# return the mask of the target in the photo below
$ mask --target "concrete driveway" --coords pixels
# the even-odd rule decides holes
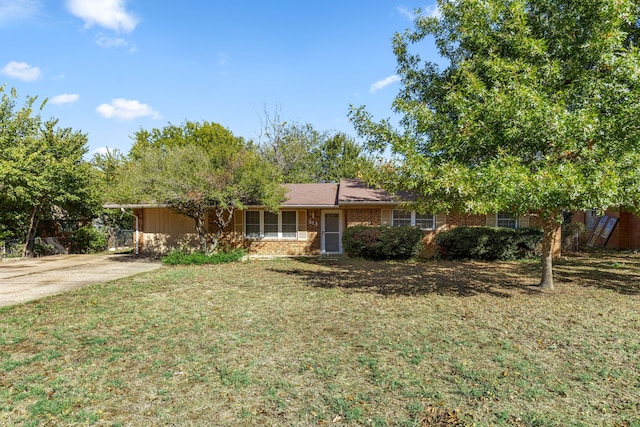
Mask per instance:
[[[127,254],[111,254],[107,255],[60,255],[47,257],[27,259],[7,260],[0,262],[0,306],[11,305],[28,301],[93,284],[109,281],[156,269],[162,265],[159,261],[142,258]]]

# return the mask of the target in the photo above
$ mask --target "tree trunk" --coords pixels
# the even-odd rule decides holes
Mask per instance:
[[[194,218],[196,223],[195,228],[198,234],[200,242],[201,251],[205,254],[210,254],[214,249],[209,247],[209,234],[206,228],[206,215],[202,215]]]
[[[29,227],[26,235],[25,246],[23,250],[22,256],[24,257],[31,256],[33,253],[34,240],[37,229],[38,222],[37,215],[39,210],[38,206],[35,206],[31,214],[30,219]]]
[[[541,289],[550,290],[554,289],[553,272],[553,246],[555,233],[558,225],[554,220],[545,220],[543,226],[542,257],[541,255],[542,277],[539,286]]]

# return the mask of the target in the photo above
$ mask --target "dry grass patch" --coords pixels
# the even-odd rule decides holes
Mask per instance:
[[[530,288],[539,274],[537,263],[484,263],[474,262],[376,263],[337,257],[265,261],[202,267],[174,267],[22,305],[0,309],[0,425],[360,425],[519,425],[523,426],[608,425],[640,425],[640,256],[632,254],[571,257],[557,264],[557,291],[543,294]]]

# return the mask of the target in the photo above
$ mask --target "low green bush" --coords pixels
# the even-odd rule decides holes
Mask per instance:
[[[543,234],[541,230],[532,228],[514,229],[494,227],[458,227],[439,233],[436,237],[435,242],[438,247],[438,255],[443,258],[448,259],[508,260],[527,258],[539,255],[539,249]]]
[[[361,257],[366,259],[377,260],[393,259],[402,260],[408,259],[419,254],[423,250],[422,241],[424,235],[423,231],[416,227],[397,227],[379,226],[375,227],[363,226],[354,226],[346,228],[343,234],[343,248],[346,254],[352,257]]]
[[[76,229],[69,239],[69,253],[82,254],[100,252],[106,249],[107,245],[107,238],[106,233],[91,226],[87,226]]]
[[[36,238],[33,245],[33,256],[38,257],[42,257],[46,256],[55,255],[56,253],[55,249],[54,249],[53,245],[45,243],[41,238]]]
[[[229,251],[216,253],[208,255],[200,251],[193,251],[183,248],[178,248],[171,251],[161,259],[163,263],[169,265],[194,265],[217,264],[228,263],[238,261],[242,259],[246,255],[246,251],[241,249],[237,249]]]

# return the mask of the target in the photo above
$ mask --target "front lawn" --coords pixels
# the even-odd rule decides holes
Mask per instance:
[[[544,294],[528,287],[538,279],[538,262],[489,263],[471,262],[378,263],[340,258],[259,261],[212,266],[166,267],[150,273],[12,307],[0,308],[0,425],[249,425],[394,425],[615,426],[640,426],[640,254],[601,255],[570,258],[556,265],[556,291]]]

